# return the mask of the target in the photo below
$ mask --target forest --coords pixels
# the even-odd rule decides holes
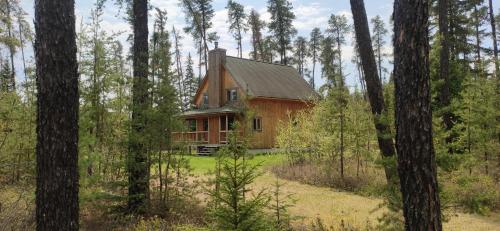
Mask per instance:
[[[222,1],[227,35],[218,33],[217,13],[222,0],[176,0],[171,9],[154,0],[112,0],[76,1],[76,5],[91,4],[89,13],[75,7],[75,0],[0,0],[0,230],[79,230],[278,231],[301,230],[321,231],[394,230],[500,230],[500,64],[498,57],[500,2],[490,0],[388,0],[391,12],[374,16],[371,1],[356,0],[342,1],[348,12],[339,13],[334,0],[327,4],[336,10],[328,13],[327,23],[298,31],[297,5],[304,1],[268,0],[261,7],[244,0]],[[293,67],[318,95],[311,107],[277,123],[277,135],[273,152],[257,152],[251,149],[251,119],[234,124],[245,132],[228,134],[227,143],[211,156],[200,156],[192,152],[189,141],[177,142],[173,132],[189,130],[189,125],[178,115],[196,107],[194,98],[208,70],[209,51],[217,47],[224,46],[235,57]],[[128,30],[108,30],[110,17],[127,24]],[[179,26],[173,20],[180,14],[185,23]],[[230,38],[232,47],[220,42]]]

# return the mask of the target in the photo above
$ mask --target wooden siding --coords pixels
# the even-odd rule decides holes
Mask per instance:
[[[199,90],[195,96],[194,100],[194,104],[198,107],[200,107],[202,102],[203,96],[204,94],[208,92],[208,79],[205,78],[202,82],[200,88],[199,86]]]
[[[222,66],[224,65],[226,54],[226,50],[218,48],[210,51],[209,54],[209,58],[208,63],[209,61],[208,72],[208,91],[209,97],[208,99],[209,103],[209,107],[213,108],[221,106],[222,98],[222,93],[221,89],[222,87],[223,73]]]
[[[302,101],[284,100],[276,99],[257,98],[249,100],[249,107],[256,117],[261,117],[262,129],[261,131],[252,131],[251,148],[270,148],[275,147],[277,128],[280,121],[288,121],[288,115],[292,116],[301,110],[307,109],[308,107],[307,103]]]

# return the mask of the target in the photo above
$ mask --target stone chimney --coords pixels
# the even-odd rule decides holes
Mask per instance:
[[[223,92],[224,92],[222,88],[223,83],[223,79],[222,66],[225,62],[226,56],[226,50],[224,49],[218,48],[218,43],[216,42],[214,50],[209,51],[208,58],[208,101],[208,105],[210,108],[214,108],[222,106]]]

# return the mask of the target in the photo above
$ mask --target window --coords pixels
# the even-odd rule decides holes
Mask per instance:
[[[194,119],[187,119],[189,120],[185,120],[187,121],[188,131],[191,132],[196,132],[196,120]]]
[[[208,131],[209,127],[209,124],[208,119],[204,119],[203,122],[203,131]]]
[[[260,117],[255,117],[253,120],[253,130],[256,131],[262,131],[262,118]]]
[[[222,131],[226,131],[226,116],[220,116],[220,130]]]
[[[224,116],[220,116],[220,130],[223,131],[234,130],[235,126],[235,119],[234,115],[228,115]]]
[[[237,101],[238,96],[237,95],[237,89],[231,89],[227,90],[227,100],[230,101]]]
[[[233,115],[228,115],[227,119],[228,121],[228,130],[234,130],[235,128],[235,119]]]
[[[202,104],[204,105],[208,105],[209,101],[208,103],[208,95],[209,94],[205,93],[203,95],[203,100]]]

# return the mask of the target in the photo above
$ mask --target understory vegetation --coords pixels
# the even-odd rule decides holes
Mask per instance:
[[[497,44],[500,15],[491,1],[476,0],[396,1],[395,8],[406,6],[403,11],[367,19],[363,1],[351,0],[353,14],[334,13],[313,28],[297,28],[298,12],[304,17],[304,9],[294,9],[291,0],[266,0],[265,13],[231,0],[222,11],[216,11],[214,0],[179,0],[171,10],[158,7],[158,1],[136,0],[94,0],[87,12],[79,8],[75,17],[73,0],[34,1],[37,18],[25,11],[29,1],[3,0],[0,4],[0,230],[70,230],[286,231],[298,230],[327,231],[381,230],[396,231],[426,223],[452,230],[494,230],[500,227],[500,67]],[[238,108],[245,119],[260,118],[251,132],[249,121],[241,121],[242,133],[230,131],[228,116],[224,133],[229,142],[210,157],[194,156],[192,143],[174,137],[193,129],[179,115],[196,107],[194,98],[203,79],[208,73],[208,53],[220,41],[227,42],[228,53],[262,62],[292,66],[317,97],[307,100],[308,110],[287,114],[287,120],[279,121],[254,115],[246,108]],[[249,154],[252,132],[269,132],[268,123],[278,124],[273,154]],[[117,31],[109,20],[117,10],[119,21],[128,23],[132,30]],[[234,41],[220,35],[221,12],[227,14],[227,30]],[[392,34],[397,30],[426,32],[410,38],[408,33]],[[185,24],[179,29],[175,16],[184,15]],[[304,5],[318,7],[323,5],[305,1]],[[426,218],[408,217],[408,211]],[[422,8],[417,13],[410,3]],[[414,204],[427,206],[424,212]],[[422,19],[406,22],[412,16]],[[412,44],[404,44],[405,37]]]

